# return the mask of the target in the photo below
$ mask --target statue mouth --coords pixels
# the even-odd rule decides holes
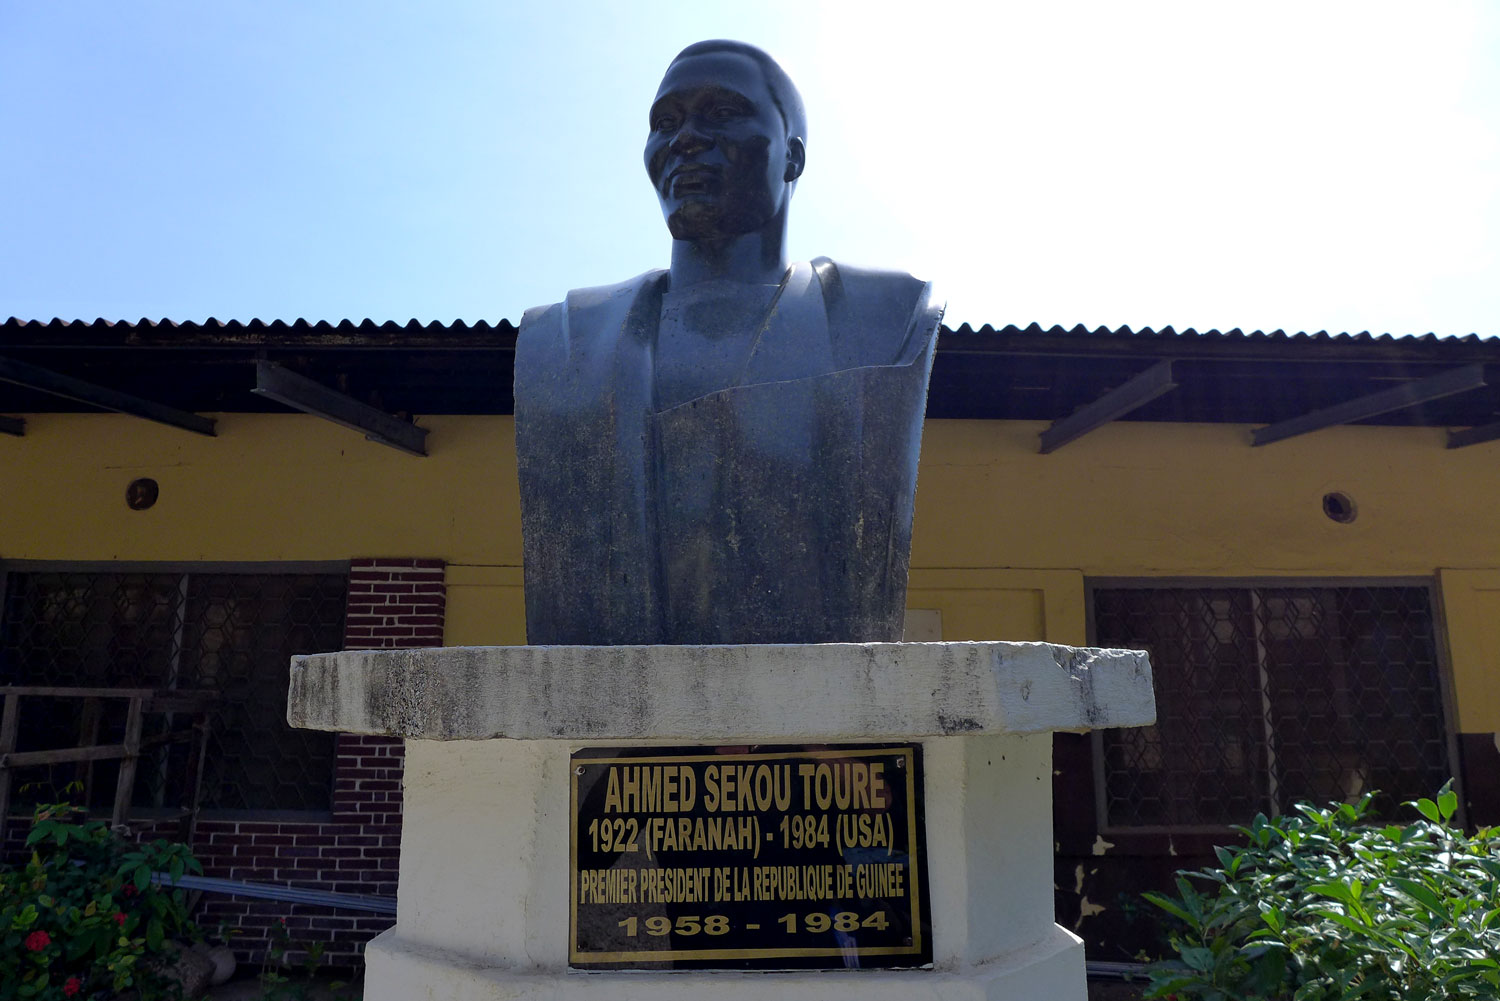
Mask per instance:
[[[668,176],[667,187],[671,196],[680,197],[697,194],[712,194],[718,189],[720,173],[717,168],[700,164],[686,164],[675,169]]]

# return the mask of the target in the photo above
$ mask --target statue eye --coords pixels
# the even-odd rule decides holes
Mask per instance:
[[[732,105],[717,105],[710,113],[710,118],[716,122],[727,122],[740,117],[740,110]]]
[[[652,120],[651,125],[653,131],[660,132],[666,132],[675,130],[678,126],[678,120],[674,115],[664,114],[658,116]]]

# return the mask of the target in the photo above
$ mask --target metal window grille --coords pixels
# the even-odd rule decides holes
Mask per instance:
[[[1350,801],[1378,789],[1377,809],[1388,816],[1403,801],[1433,794],[1451,773],[1431,598],[1426,586],[1216,587],[1096,587],[1092,592],[1095,640],[1101,646],[1143,648],[1150,652],[1156,682],[1158,723],[1149,728],[1109,731],[1101,735],[1100,807],[1104,826],[1185,828],[1247,823],[1258,811],[1274,815],[1301,801]]]
[[[326,811],[330,806],[334,750],[333,735],[289,728],[284,719],[290,657],[296,654],[339,650],[343,640],[347,574],[224,572],[179,571],[102,572],[66,570],[12,571],[4,575],[3,614],[0,618],[0,684],[211,689],[222,693],[222,703],[212,719],[202,787],[205,809]],[[80,732],[79,707],[70,700],[59,700],[22,720],[20,748],[73,746]],[[135,805],[147,807],[174,800],[173,778],[181,773],[166,750],[157,759],[143,758],[137,780]],[[100,764],[85,792],[91,802],[113,790],[113,765]],[[38,784],[55,796],[74,772]],[[123,730],[123,719],[104,719],[103,736]]]

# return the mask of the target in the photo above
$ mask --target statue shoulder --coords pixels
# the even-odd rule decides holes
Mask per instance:
[[[565,300],[566,307],[572,313],[599,308],[610,308],[623,303],[627,307],[647,285],[660,279],[666,272],[661,269],[654,269],[623,281],[611,284],[570,290]]]
[[[865,363],[909,363],[931,345],[940,326],[944,304],[933,297],[931,283],[904,272],[845,265],[822,256],[811,262],[822,289],[834,342],[842,346],[841,354],[851,350]],[[877,361],[882,356],[890,358],[888,362]]]
[[[523,315],[521,326],[524,327],[560,317],[564,310],[573,312],[609,306],[623,299],[627,301],[634,298],[647,284],[666,273],[660,269],[655,269],[617,283],[569,290],[564,301],[528,308]]]
[[[619,325],[642,290],[657,281],[665,272],[659,269],[646,272],[622,282],[570,290],[563,301],[534,307],[525,311],[518,329],[518,351],[545,346],[567,349],[582,346],[576,343],[581,336],[586,343],[599,336],[618,331]]]
[[[901,295],[914,295],[929,284],[905,272],[887,269],[877,269],[837,262],[827,257],[818,257],[811,262],[820,279],[826,286],[830,284],[842,285],[849,294],[869,295],[874,294]]]

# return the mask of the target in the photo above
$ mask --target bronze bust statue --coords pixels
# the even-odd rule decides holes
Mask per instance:
[[[516,434],[521,490],[528,642],[535,644],[679,644],[895,641],[901,636],[917,465],[928,378],[942,310],[925,283],[906,274],[841,266],[825,258],[789,265],[784,250],[790,197],[806,163],[806,126],[800,95],[767,53],[737,41],[707,41],[690,46],[671,61],[652,105],[644,159],[673,240],[670,266],[612,286],[573,290],[563,302],[528,310],[522,319],[515,359]]]

